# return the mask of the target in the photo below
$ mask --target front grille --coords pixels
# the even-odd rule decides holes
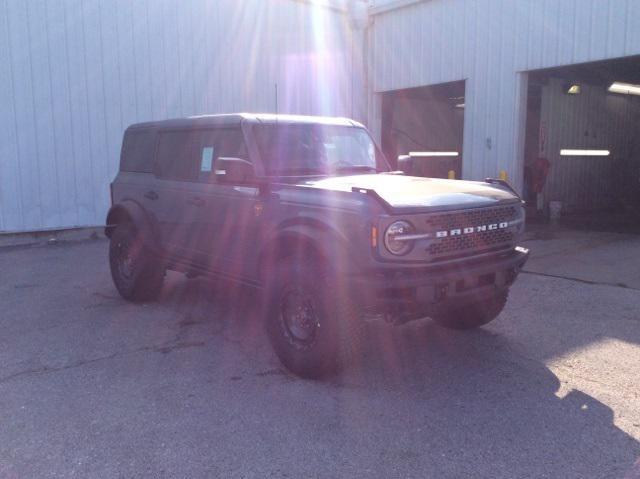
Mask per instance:
[[[459,236],[444,238],[433,244],[428,249],[429,253],[434,256],[445,255],[467,250],[474,250],[483,251],[491,249],[495,246],[505,243],[509,243],[513,241],[513,233],[503,230],[497,230],[471,234],[464,236]]]
[[[484,208],[450,213],[446,213],[434,215],[427,218],[426,223],[428,230],[433,230],[437,231],[469,226],[475,226],[502,222],[515,219],[517,215],[517,210],[515,206],[503,206],[505,207]]]
[[[512,244],[515,238],[515,234],[512,228],[483,231],[446,237],[437,239],[427,248],[427,252],[434,258],[443,259],[470,255],[499,249],[503,246]],[[428,217],[426,221],[427,231],[434,232],[468,228],[513,221],[518,218],[518,210],[515,205],[498,207],[474,209],[449,213],[442,213]]]

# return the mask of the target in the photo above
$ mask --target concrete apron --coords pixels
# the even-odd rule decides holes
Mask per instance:
[[[97,226],[93,227],[86,227],[28,232],[12,233],[4,233],[0,232],[0,247],[25,246],[47,243],[55,243],[65,241],[81,241],[89,239],[93,239],[104,238],[104,226]]]
[[[573,230],[550,226],[538,227],[526,233],[523,245],[531,249],[531,257],[524,269],[527,272],[582,281],[587,283],[612,285],[640,290],[640,270],[639,266],[640,250],[640,235],[589,231]]]

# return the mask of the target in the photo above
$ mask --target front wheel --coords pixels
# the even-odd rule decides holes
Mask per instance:
[[[506,303],[508,296],[508,290],[505,290],[488,299],[473,302],[460,307],[453,306],[449,309],[434,314],[432,318],[437,324],[448,329],[463,330],[478,328],[494,320],[502,311]]]
[[[288,259],[281,264],[268,291],[267,331],[274,350],[284,366],[301,377],[315,378],[336,372],[342,366],[353,357],[359,346],[362,325],[354,303],[345,290],[340,290],[327,272],[313,266],[303,264],[304,260]]]

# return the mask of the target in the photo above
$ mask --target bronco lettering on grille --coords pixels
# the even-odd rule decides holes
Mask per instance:
[[[509,224],[508,222],[500,222],[491,224],[472,227],[458,228],[449,230],[439,231],[436,232],[436,238],[442,238],[456,236],[460,236],[468,234],[478,233],[480,232],[491,231],[508,228]]]

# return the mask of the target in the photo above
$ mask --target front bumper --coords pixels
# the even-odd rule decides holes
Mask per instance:
[[[444,307],[453,302],[457,304],[481,300],[493,296],[498,292],[507,288],[513,283],[529,256],[529,249],[516,247],[508,251],[452,261],[408,270],[401,268],[383,272],[371,272],[365,275],[360,274],[352,278],[357,295],[365,307],[379,311],[408,312],[423,312],[436,306]]]

